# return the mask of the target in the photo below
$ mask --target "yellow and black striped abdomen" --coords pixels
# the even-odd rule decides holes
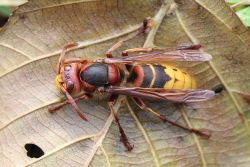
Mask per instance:
[[[132,81],[136,87],[153,88],[177,89],[195,89],[196,87],[195,81],[190,77],[190,75],[182,71],[177,68],[164,64],[154,65],[149,64],[145,65],[138,65],[134,66],[132,74],[130,78],[129,77],[129,81]]]

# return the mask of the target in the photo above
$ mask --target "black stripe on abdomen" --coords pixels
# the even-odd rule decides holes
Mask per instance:
[[[150,87],[151,82],[153,78],[153,73],[149,65],[142,65],[141,67],[143,68],[144,76],[143,81],[141,85],[141,87],[148,88]]]
[[[152,87],[155,88],[163,88],[167,81],[171,80],[171,79],[166,73],[164,70],[166,67],[159,65],[153,65],[153,67],[155,71],[155,80]]]

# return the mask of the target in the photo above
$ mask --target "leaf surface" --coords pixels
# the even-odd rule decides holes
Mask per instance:
[[[174,0],[167,0],[161,5],[160,1],[146,0],[107,0],[103,1],[93,0],[32,0],[18,8],[7,24],[0,32],[0,116],[0,166],[137,166],[185,166],[190,167],[209,166],[246,167],[250,162],[250,132],[248,114],[250,110],[249,105],[246,100],[250,93],[250,72],[249,68],[250,54],[250,36],[248,30],[223,0]],[[79,102],[78,105],[88,118],[88,122],[83,121],[73,113],[70,106],[66,106],[53,115],[47,112],[49,106],[60,101],[63,96],[57,92],[54,84],[55,72],[54,68],[62,48],[66,43],[79,42],[79,46],[68,52],[66,57],[80,57],[84,59],[95,59],[99,57],[104,57],[105,52],[117,41],[133,33],[141,24],[143,19],[149,16],[153,17],[155,21],[154,29],[146,35],[140,35],[126,43],[113,54],[120,57],[121,51],[130,48],[145,46],[174,47],[178,45],[189,43],[201,43],[203,50],[213,55],[213,60],[208,63],[189,62],[169,63],[190,73],[196,80],[199,88],[215,89],[218,93],[213,100],[196,104],[191,106],[168,103],[147,101],[148,105],[158,112],[181,124],[194,128],[201,129],[211,132],[211,138],[207,140],[167,124],[162,123],[140,110],[128,98],[120,97],[115,107],[119,114],[120,120],[130,140],[135,146],[132,152],[126,152],[124,147],[119,140],[119,132],[106,106],[107,98],[98,96],[93,99]],[[40,147],[45,153],[42,157],[36,159],[28,157],[24,145],[28,143],[33,143]]]

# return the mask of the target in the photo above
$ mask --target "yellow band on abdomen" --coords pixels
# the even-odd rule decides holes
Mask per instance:
[[[190,75],[185,72],[182,71],[175,67],[171,67],[171,66],[164,64],[160,64],[165,67],[165,72],[169,77],[170,75],[171,80],[167,81],[165,85],[164,86],[165,89],[194,89],[196,88],[196,84],[194,80],[192,79]]]
[[[152,72],[153,77],[150,84],[150,88],[152,88],[154,84],[156,77],[156,75],[154,67],[151,65],[149,65],[150,68]]]

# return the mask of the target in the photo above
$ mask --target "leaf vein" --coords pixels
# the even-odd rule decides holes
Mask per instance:
[[[199,151],[202,164],[203,167],[207,167],[207,163],[205,157],[204,152],[202,148],[199,140],[196,134],[192,133],[193,138],[196,144],[198,151]],[[190,122],[188,117],[185,111],[183,111],[183,105],[180,107],[178,107],[183,117],[189,128],[193,128],[193,126],[191,122]]]
[[[15,48],[9,45],[2,43],[0,43],[0,46],[2,46],[14,51],[15,52],[20,54],[24,56],[28,59],[32,59],[33,58],[23,52],[19,50],[18,50]]]
[[[106,159],[106,160],[108,167],[111,167],[111,163],[107,153],[106,152],[102,144],[100,147]]]
[[[48,6],[44,7],[31,10],[29,10],[22,12],[16,12],[16,14],[21,14],[35,12],[39,10],[43,10],[53,8],[59,7],[67,5],[77,4],[80,3],[90,2],[101,1],[99,0],[75,0],[77,1],[70,2],[66,2],[55,5]]]
[[[126,103],[131,115],[132,115],[132,116],[136,123],[143,135],[145,139],[149,146],[151,154],[152,154],[153,158],[154,161],[156,166],[158,167],[162,166],[160,164],[160,161],[158,155],[157,156],[156,151],[151,141],[150,140],[148,135],[146,131],[143,127],[139,120],[133,111],[126,98]]]
[[[48,153],[41,157],[33,161],[32,161],[25,165],[25,167],[28,166],[30,166],[48,157],[61,150],[74,144],[84,140],[92,138],[96,136],[96,134],[91,134],[93,135],[82,136],[65,144],[59,147],[54,149]]]
[[[108,35],[108,36],[101,39],[95,40],[90,40],[82,42],[77,42],[78,44],[78,46],[68,50],[76,50],[82,48],[88,47],[100,43],[114,39],[118,38],[122,36],[127,35],[131,33],[132,33],[140,28],[141,24],[139,24],[132,27],[129,27],[129,29],[127,29],[127,31],[122,32],[116,35]],[[0,72],[0,78],[15,71],[16,70],[25,66],[33,62],[48,58],[55,56],[60,54],[62,50],[58,50],[60,51],[55,51],[52,53],[39,56],[33,59],[20,64],[21,65],[16,66],[1,74]]]
[[[238,115],[243,122],[244,125],[248,134],[250,135],[250,128],[246,118],[245,119],[244,113],[240,107],[237,101],[230,90],[229,86],[228,85],[223,79],[222,77],[216,69],[212,62],[211,61],[207,63],[211,66],[211,68],[215,73],[218,77],[221,82],[224,86],[229,95],[229,96],[232,100],[237,110]],[[183,21],[182,21],[178,11],[177,10],[176,14],[179,22],[183,29],[186,33],[187,35],[193,43],[199,43],[198,41],[191,33],[184,24]],[[201,48],[200,50],[202,50]]]

